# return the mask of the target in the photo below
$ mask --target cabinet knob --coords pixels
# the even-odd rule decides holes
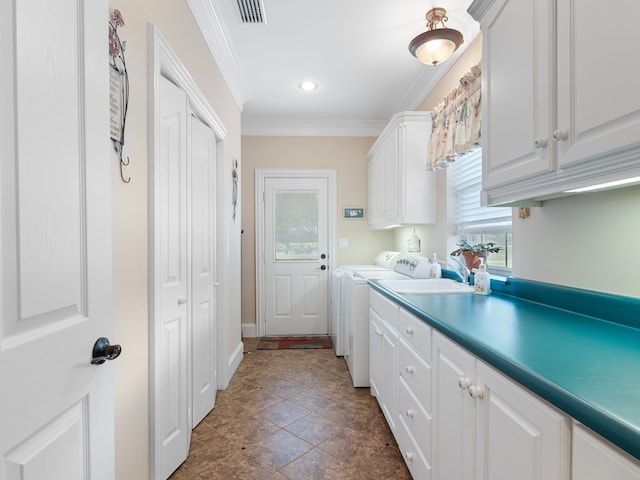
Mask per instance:
[[[472,398],[476,399],[480,399],[483,398],[484,394],[484,389],[481,387],[474,385],[473,385],[469,387],[469,394]]]
[[[179,305],[183,305],[187,303],[187,299],[185,298],[178,298],[177,300],[177,304]]]
[[[411,409],[407,409],[406,414],[407,417],[412,418],[413,418],[414,414],[413,410]]]
[[[467,377],[460,377],[458,380],[458,384],[460,388],[460,389],[465,390],[469,388],[472,384],[471,380]]]
[[[547,146],[548,142],[546,138],[543,138],[539,137],[534,140],[534,147],[537,149],[545,148]]]
[[[554,131],[552,135],[554,140],[557,141],[562,141],[567,140],[568,136],[568,132],[564,130],[560,130],[558,129]]]
[[[414,457],[414,456],[413,452],[407,452],[406,451],[405,456],[408,461],[413,461]]]
[[[407,373],[412,374],[414,373],[414,369],[413,366],[409,365],[405,367],[405,369]]]
[[[410,326],[408,328],[407,326],[406,332],[409,334],[413,335],[414,333],[414,328]]]

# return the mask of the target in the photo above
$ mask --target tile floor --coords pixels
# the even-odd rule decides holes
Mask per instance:
[[[228,388],[219,392],[214,410],[194,429],[189,457],[181,467],[171,476],[171,480],[212,480],[216,479],[273,480],[303,480],[308,479],[353,480],[412,479],[377,403],[367,388],[353,388],[345,361],[335,356],[333,350],[256,350],[258,339],[245,338],[245,356]]]

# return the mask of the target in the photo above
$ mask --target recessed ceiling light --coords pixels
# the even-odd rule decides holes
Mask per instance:
[[[303,81],[299,86],[300,89],[307,92],[311,92],[317,88],[317,84],[315,82],[309,81]]]

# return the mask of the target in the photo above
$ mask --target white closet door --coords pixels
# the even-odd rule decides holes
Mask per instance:
[[[187,458],[191,432],[188,369],[189,350],[188,297],[188,238],[187,125],[188,121],[186,93],[162,76],[160,81],[159,142],[158,163],[155,167],[154,214],[154,269],[156,299],[152,330],[154,334],[154,358],[151,367],[154,377],[154,420],[153,429],[156,478],[166,478]]]
[[[191,271],[192,281],[191,286],[192,352],[192,389],[193,423],[194,427],[210,412],[214,405],[217,391],[216,344],[216,313],[217,309],[215,281],[216,277],[215,251],[215,140],[213,131],[192,114],[191,119],[191,244]]]

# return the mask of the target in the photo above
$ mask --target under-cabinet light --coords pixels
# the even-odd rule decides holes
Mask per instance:
[[[626,179],[609,182],[604,183],[575,189],[569,190],[564,191],[564,193],[578,193],[599,190],[636,183],[640,183],[640,176]]]

